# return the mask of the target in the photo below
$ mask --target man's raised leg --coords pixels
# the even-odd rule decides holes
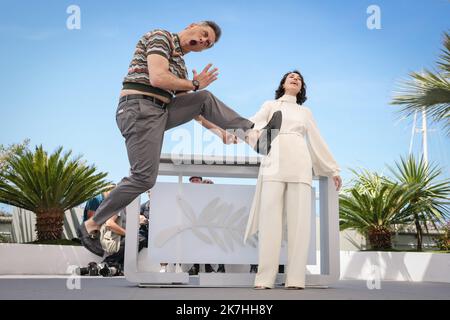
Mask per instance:
[[[195,92],[176,97],[168,106],[169,113],[166,128],[167,130],[185,123],[191,120],[201,114],[204,118],[225,130],[230,129],[236,129],[236,135],[240,138],[248,143],[259,153],[267,154],[270,149],[270,144],[275,138],[281,126],[281,112],[275,113],[269,121],[268,125],[260,132],[255,133],[252,129],[254,125],[251,121],[241,116],[215,96],[210,92],[206,90]],[[248,138],[252,136],[252,132],[257,137],[253,142]]]
[[[93,217],[80,226],[79,232],[79,236],[82,243],[87,249],[96,254],[101,255],[101,250],[98,239],[93,239],[90,233],[97,229],[111,217],[116,214],[130,203],[138,196],[144,192],[152,188],[156,180],[158,172],[163,136],[167,119],[167,110],[162,109],[155,106],[150,101],[141,99],[135,99],[120,104],[116,115],[117,124],[126,141],[126,146],[131,169],[131,175],[124,178],[102,203]]]

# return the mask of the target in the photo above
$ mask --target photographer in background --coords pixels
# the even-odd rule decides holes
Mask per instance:
[[[121,236],[119,250],[115,253],[109,255],[99,264],[94,262],[90,262],[87,267],[80,268],[75,272],[80,275],[96,276],[100,275],[105,277],[122,276],[123,274],[125,251],[126,220],[126,212],[124,208],[120,213],[113,216],[106,221],[106,227],[115,233]],[[142,250],[142,248],[147,247],[148,241],[148,232],[141,232],[141,230],[139,232],[139,244],[138,251]],[[148,220],[144,215],[140,215],[140,229],[144,229],[148,230]]]
[[[103,276],[112,276],[123,275],[123,271],[125,252],[126,216],[126,212],[124,208],[118,215],[113,216],[106,221],[106,226],[115,233],[121,235],[121,239],[119,251],[108,256],[101,262],[105,264],[109,267],[111,272],[99,272]],[[148,233],[139,231],[139,242],[138,251],[142,250],[145,247],[147,247],[148,241]],[[144,215],[140,215],[140,229],[143,228],[148,231],[148,219]],[[112,274],[115,270],[118,274]]]
[[[116,183],[112,183],[108,185],[108,189],[104,192],[88,200],[85,205],[83,215],[83,222],[87,220],[93,216],[98,208],[104,200],[105,199],[109,196],[110,192],[116,187]]]

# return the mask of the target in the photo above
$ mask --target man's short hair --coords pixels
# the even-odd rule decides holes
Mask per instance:
[[[203,181],[202,177],[198,176],[192,176],[189,178],[189,182],[190,182],[194,179],[196,179],[196,178],[201,180],[202,181]]]
[[[208,21],[202,21],[197,24],[199,25],[208,26],[212,28],[215,34],[215,42],[216,44],[219,40],[221,36],[222,31],[218,24],[213,21],[206,20]]]

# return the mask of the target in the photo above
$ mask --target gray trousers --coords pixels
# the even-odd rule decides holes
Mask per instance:
[[[245,131],[253,127],[253,123],[236,113],[207,90],[187,94],[174,98],[172,102],[168,104],[166,109],[162,109],[154,105],[151,101],[143,99],[136,99],[125,101],[119,104],[116,114],[116,122],[125,140],[129,160],[131,168],[131,175],[124,178],[102,203],[93,217],[94,222],[100,225],[104,223],[112,216],[124,208],[138,196],[154,186],[158,173],[162,145],[165,131],[185,123],[200,115],[223,129],[241,129]]]

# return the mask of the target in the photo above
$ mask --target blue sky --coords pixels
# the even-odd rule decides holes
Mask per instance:
[[[109,172],[109,180],[118,181],[128,172],[128,161],[123,140],[116,126],[114,116],[121,84],[137,41],[143,33],[155,28],[164,28],[176,33],[193,21],[214,20],[223,28],[223,38],[213,49],[200,53],[187,54],[186,61],[189,69],[201,69],[210,61],[221,70],[219,79],[208,89],[244,116],[252,116],[265,100],[271,99],[282,75],[292,69],[301,69],[308,87],[308,100],[306,104],[313,112],[323,135],[343,170],[343,179],[351,178],[347,168],[363,167],[382,172],[386,166],[408,152],[411,130],[411,120],[399,120],[389,102],[396,83],[410,72],[433,67],[441,47],[443,32],[449,28],[450,4],[445,0],[333,1],[129,1],[120,3],[112,1],[2,1],[0,13],[0,44],[2,55],[0,62],[1,111],[0,144],[12,144],[30,137],[32,146],[42,143],[49,152],[61,145],[77,154],[83,154],[88,163],[95,163],[99,170]],[[449,170],[449,140],[436,127],[430,134],[430,158]],[[81,8],[81,30],[66,29],[67,7],[73,3]],[[381,30],[369,30],[366,26],[367,6],[377,4],[381,10]],[[173,146],[168,132],[162,152],[169,152]],[[190,130],[195,126],[192,122],[184,126]]]

